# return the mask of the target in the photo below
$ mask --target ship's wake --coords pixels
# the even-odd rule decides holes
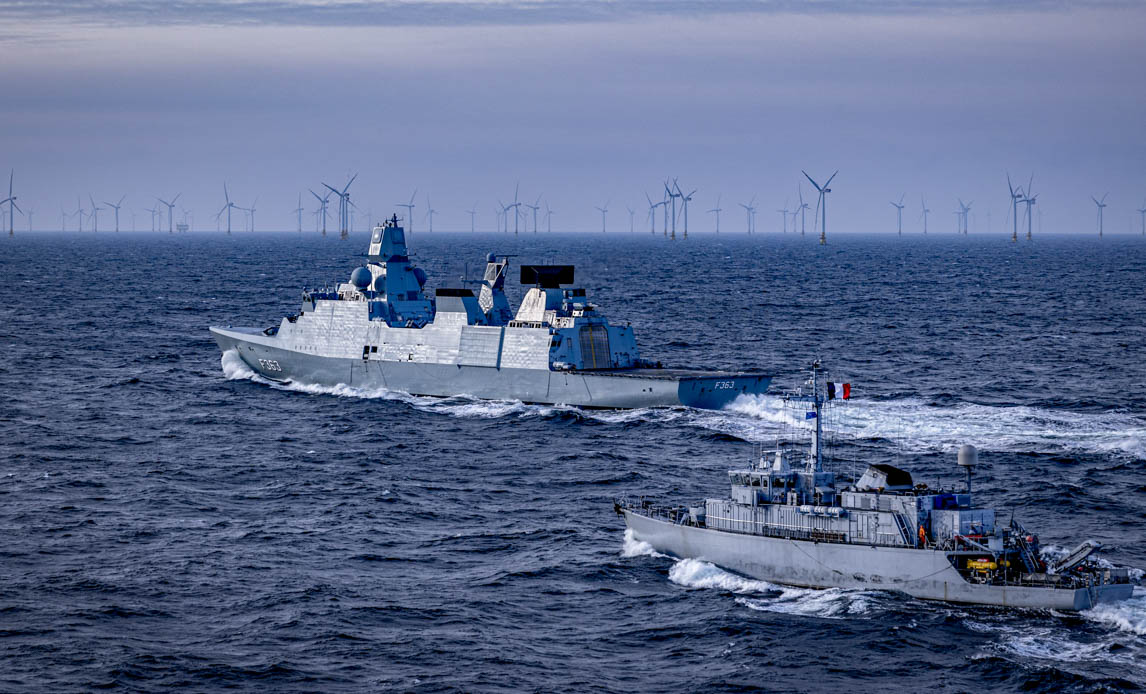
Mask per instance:
[[[1099,413],[1084,413],[1027,406],[1002,407],[970,403],[936,406],[916,397],[885,401],[856,398],[831,409],[825,421],[830,443],[866,440],[891,440],[907,450],[949,452],[968,442],[985,451],[1032,452],[1067,455],[1087,452],[1146,461],[1146,416],[1116,410]],[[233,349],[223,353],[222,366],[225,377],[232,380],[247,379],[279,389],[332,396],[402,401],[423,412],[474,419],[575,417],[622,425],[686,426],[749,442],[768,443],[811,427],[802,409],[792,407],[779,395],[741,396],[723,411],[701,410],[680,407],[625,410],[590,410],[558,405],[529,405],[518,401],[484,400],[462,395],[444,398],[416,396],[383,388],[364,389],[345,385],[328,386],[274,382],[263,378],[246,365]]]
[[[1100,605],[1076,615],[1019,612],[1013,613],[968,613],[960,607],[966,627],[989,638],[979,656],[988,658],[998,656],[1023,661],[1046,661],[1063,664],[1088,663],[1117,663],[1146,677],[1146,589],[1137,586],[1132,597],[1125,601]]]
[[[868,591],[833,589],[818,590],[787,587],[736,575],[708,562],[692,559],[679,559],[670,567],[668,577],[671,582],[686,588],[698,590],[709,590],[734,594],[736,603],[751,610],[803,616],[837,619],[863,617],[875,611],[876,596]],[[627,558],[646,556],[668,559],[667,555],[659,553],[648,543],[634,539],[631,529],[625,532],[621,556]]]
[[[904,398],[890,401],[854,399],[831,409],[825,424],[831,435],[850,440],[892,440],[907,449],[949,452],[964,443],[972,443],[984,451],[1037,452],[1056,454],[1089,453],[1105,454],[1146,460],[1146,416],[1116,410],[1098,413],[1085,413],[1028,406],[1005,407],[966,403],[937,406],[919,398]],[[811,425],[802,409],[789,407],[780,396],[765,395],[741,397],[706,424],[749,440],[767,440],[792,429],[808,429]],[[756,423],[756,430],[747,429],[744,420]],[[721,421],[721,415],[731,421]]]
[[[310,394],[376,400],[387,400],[403,402],[421,411],[463,418],[492,419],[515,417],[548,416],[561,411],[580,412],[577,408],[557,406],[536,406],[509,400],[484,400],[465,395],[446,397],[417,396],[384,388],[362,388],[341,384],[332,386],[291,382],[276,382],[263,377],[252,369],[241,359],[236,350],[226,350],[221,357],[222,369],[226,380],[248,380],[280,390]]]
[[[692,559],[684,559],[676,562],[669,570],[669,580],[684,587],[694,589],[706,589],[735,594],[736,603],[751,610],[829,619],[860,618],[871,615],[876,608],[876,596],[867,591],[834,589],[808,589],[780,586],[768,582],[742,577],[724,570],[710,563]]]
[[[635,539],[631,527],[625,530],[621,554],[625,558],[633,558],[643,556],[648,556],[662,558],[667,558],[669,556],[656,551],[649,543]]]

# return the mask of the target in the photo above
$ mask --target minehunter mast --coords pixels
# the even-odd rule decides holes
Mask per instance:
[[[822,370],[821,361],[815,360],[812,365],[812,377],[808,382],[811,386],[811,394],[796,393],[784,396],[786,401],[812,403],[814,424],[811,445],[811,454],[809,458],[810,472],[817,473],[823,471],[823,460],[822,445],[823,433],[822,416],[824,404],[828,401],[821,395],[819,383],[819,376]]]

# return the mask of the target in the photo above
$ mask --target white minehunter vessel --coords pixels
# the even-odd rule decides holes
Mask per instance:
[[[962,446],[958,461],[967,471],[966,493],[928,489],[913,483],[910,473],[889,465],[871,465],[854,485],[837,491],[835,475],[823,468],[821,416],[834,388],[821,391],[819,362],[813,366],[809,392],[790,396],[788,400],[813,407],[808,415],[814,422],[810,452],[772,451],[747,469],[730,470],[731,499],[710,499],[695,507],[661,507],[644,500],[618,499],[614,505],[636,539],[665,554],[707,561],[737,573],[773,583],[815,588],[878,589],[897,591],[922,599],[989,605],[1081,611],[1102,603],[1128,599],[1134,590],[1126,568],[1104,568],[1089,558],[1100,545],[1088,540],[1057,562],[1043,556],[1038,539],[1013,518],[1008,525],[998,521],[995,510],[972,506],[969,472],[978,459],[973,446]]]
[[[585,289],[565,287],[574,281],[573,266],[522,265],[521,283],[531,285],[515,316],[503,291],[509,264],[508,257],[489,255],[477,297],[470,288],[438,288],[433,299],[424,295],[425,273],[410,262],[404,234],[395,217],[372,231],[367,264],[354,270],[349,281],[331,290],[304,292],[301,310],[269,328],[210,327],[211,332],[222,351],[233,350],[250,368],[269,380],[317,385],[380,388],[428,396],[466,395],[479,398],[603,408],[678,406],[719,409],[741,395],[765,393],[771,378],[763,373],[668,369],[641,361],[632,327],[612,324],[586,298]]]

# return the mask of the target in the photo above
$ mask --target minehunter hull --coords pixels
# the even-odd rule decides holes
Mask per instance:
[[[773,583],[811,588],[836,588],[898,591],[920,599],[1009,607],[1081,611],[1100,603],[1124,600],[1131,596],[1134,587],[1128,583],[1076,589],[968,584],[951,565],[943,551],[795,540],[743,534],[677,524],[631,512],[625,509],[624,518],[635,539],[647,543],[657,551],[677,557],[706,561],[742,575]]]
[[[552,371],[547,369],[475,366],[407,361],[388,361],[314,355],[283,347],[258,330],[228,329],[212,327],[211,332],[222,351],[234,350],[247,366],[269,380],[331,387],[341,385],[367,389],[379,388],[418,395],[444,397],[463,395],[479,398],[614,409],[679,406],[719,410],[743,394],[764,394],[772,377],[757,374],[649,369],[620,369],[606,372]]]

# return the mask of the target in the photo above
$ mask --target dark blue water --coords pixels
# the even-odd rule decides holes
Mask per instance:
[[[0,691],[94,690],[417,691],[841,691],[1102,691],[1146,688],[1146,593],[1123,605],[1077,616],[927,604],[888,593],[791,590],[744,579],[705,564],[651,556],[626,540],[610,499],[640,492],[679,502],[726,494],[725,469],[746,460],[754,444],[792,435],[797,423],[772,395],[721,412],[678,410],[584,413],[568,409],[355,391],[311,392],[272,387],[231,364],[225,373],[207,325],[268,325],[295,311],[301,287],[348,277],[366,241],[287,235],[26,235],[0,241],[0,347]],[[1139,239],[1044,239],[1018,245],[979,238],[840,238],[827,248],[790,237],[703,237],[672,245],[642,236],[486,236],[421,234],[412,243],[433,284],[476,268],[487,251],[518,253],[517,262],[573,262],[592,297],[614,318],[633,321],[644,356],[673,365],[769,368],[779,376],[773,392],[795,385],[810,359],[818,356],[855,388],[855,400],[835,413],[835,449],[846,472],[856,460],[899,463],[924,480],[955,480],[954,449],[966,442],[980,447],[979,500],[1015,513],[1049,545],[1063,548],[1089,536],[1107,544],[1102,556],[1117,566],[1146,567],[1146,245]]]

